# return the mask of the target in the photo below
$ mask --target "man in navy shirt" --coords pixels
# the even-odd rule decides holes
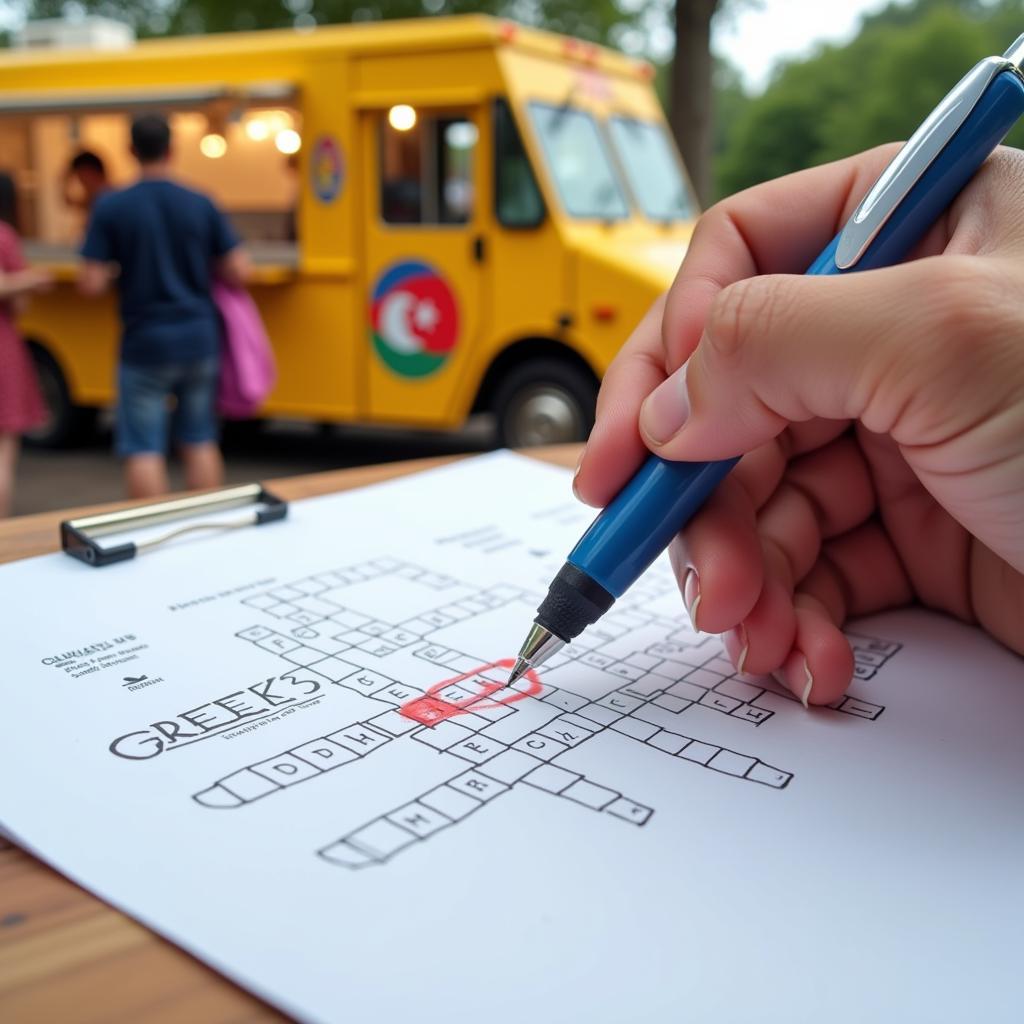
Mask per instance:
[[[132,187],[103,195],[94,206],[82,251],[79,289],[86,295],[102,294],[116,275],[122,330],[118,378],[116,449],[124,460],[127,491],[131,497],[151,497],[168,492],[166,455],[169,439],[180,448],[188,488],[216,487],[223,479],[223,464],[217,440],[215,405],[222,328],[210,293],[214,276],[234,286],[244,283],[246,258],[228,221],[209,198],[170,180],[171,134],[166,118],[149,113],[136,119],[131,126],[132,151],[140,165],[140,178]]]

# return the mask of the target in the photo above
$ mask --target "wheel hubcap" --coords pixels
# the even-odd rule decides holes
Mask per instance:
[[[523,447],[571,442],[581,440],[585,429],[583,414],[575,400],[563,390],[550,385],[542,385],[528,390],[512,410],[510,438],[513,445]]]

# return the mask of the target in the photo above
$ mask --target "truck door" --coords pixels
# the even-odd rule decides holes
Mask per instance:
[[[480,332],[483,271],[480,135],[483,122],[481,108],[398,106],[362,114],[364,261],[368,396],[367,409],[370,420],[445,425],[461,387],[467,386],[462,372]]]

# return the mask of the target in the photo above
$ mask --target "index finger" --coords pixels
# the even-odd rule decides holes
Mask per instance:
[[[762,273],[803,272],[832,237],[898,149],[894,143],[843,160],[799,172],[752,187],[718,203],[700,218],[687,252],[667,296],[658,300],[621,350],[606,373],[599,395],[595,425],[578,469],[574,487],[582,501],[603,507],[625,484],[649,452],[638,430],[639,409],[647,395],[688,358],[699,341],[711,302],[722,289],[739,280]]]
[[[700,219],[686,255],[668,294],[661,332],[666,376],[683,364],[698,343],[712,301],[721,290],[734,282],[760,274],[803,273],[842,226],[899,148],[899,144],[888,144],[843,160],[804,170],[749,188],[716,204]]]

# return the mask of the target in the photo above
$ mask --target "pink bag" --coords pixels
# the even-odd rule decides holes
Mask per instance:
[[[256,305],[246,290],[215,281],[211,290],[211,295],[223,321],[224,338],[217,403],[218,414],[229,419],[245,419],[253,417],[273,388],[276,381],[276,367],[272,349]]]

